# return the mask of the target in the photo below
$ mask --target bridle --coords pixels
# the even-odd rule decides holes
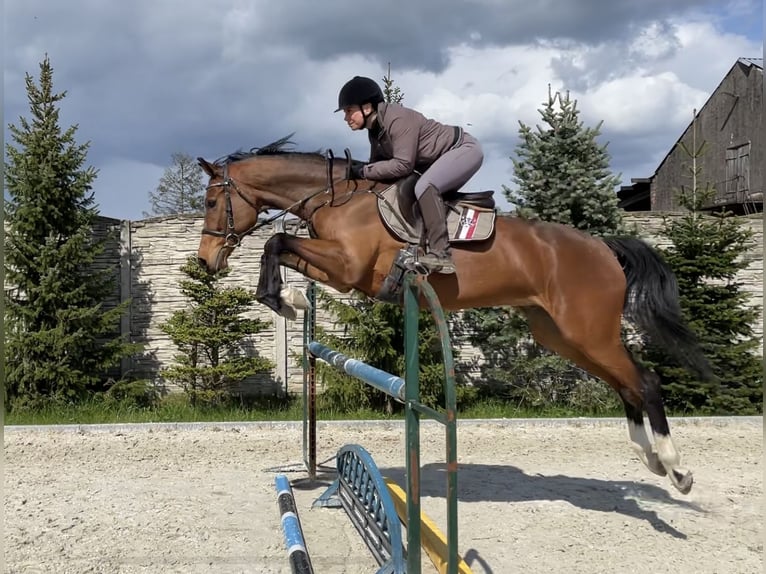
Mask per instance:
[[[320,208],[333,203],[335,198],[335,192],[333,176],[333,162],[334,158],[331,150],[328,150],[327,158],[328,162],[327,172],[328,176],[328,186],[318,190],[299,200],[265,220],[258,221],[252,226],[241,233],[236,233],[231,196],[232,190],[259,214],[259,209],[238,187],[234,179],[228,175],[228,164],[224,164],[223,169],[222,181],[208,185],[205,190],[219,187],[223,188],[227,222],[227,231],[220,231],[203,227],[202,233],[218,237],[223,237],[225,242],[224,246],[233,249],[240,245],[243,238],[279,218],[283,217],[297,207],[301,207],[315,197],[326,193],[331,195],[330,199],[316,207],[306,220],[308,225],[311,226],[311,218]],[[346,157],[349,163],[346,174],[350,174],[350,151],[345,149]]]
[[[258,212],[258,207],[254,204],[240,191],[235,182],[228,174],[228,164],[224,164],[223,178],[221,182],[208,185],[206,190],[218,187],[222,187],[224,192],[226,213],[227,217],[227,231],[220,231],[204,227],[201,232],[204,234],[225,238],[225,246],[233,249],[239,245],[243,237],[253,232],[260,226],[259,222],[241,234],[237,234],[234,223],[233,210],[231,198],[231,188],[249,205]]]

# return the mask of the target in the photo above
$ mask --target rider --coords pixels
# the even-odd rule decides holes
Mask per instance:
[[[421,174],[415,186],[415,193],[422,215],[430,252],[419,259],[431,271],[448,274],[456,272],[451,254],[446,223],[446,212],[441,194],[461,187],[477,172],[483,161],[483,151],[478,141],[460,127],[444,125],[400,104],[386,102],[382,90],[375,81],[367,77],[355,76],[342,87],[339,94],[337,111],[344,111],[344,119],[352,130],[367,129],[371,147],[370,164],[354,164],[352,175],[355,179],[390,180],[403,178],[417,170]]]

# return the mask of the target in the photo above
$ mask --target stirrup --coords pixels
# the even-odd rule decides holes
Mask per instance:
[[[441,257],[433,253],[428,253],[418,257],[418,263],[428,269],[428,271],[445,274],[452,274],[456,272],[456,269],[454,263],[449,256],[443,256]]]

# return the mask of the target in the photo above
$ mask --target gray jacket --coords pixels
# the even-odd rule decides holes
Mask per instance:
[[[448,126],[426,117],[419,112],[395,103],[379,103],[375,125],[369,131],[369,139],[371,146],[370,163],[364,167],[363,174],[366,178],[376,180],[392,180],[407,176],[414,170],[423,171],[459,141],[462,131],[453,126]]]

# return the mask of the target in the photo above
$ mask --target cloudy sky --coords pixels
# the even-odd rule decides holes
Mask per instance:
[[[124,3],[99,0],[4,0],[4,83],[3,114],[6,144],[10,142],[7,126],[29,113],[24,84],[25,72],[37,77],[39,64],[48,53],[54,70],[54,89],[68,92],[61,104],[61,126],[78,125],[78,143],[91,142],[88,163],[100,172],[93,186],[102,215],[137,220],[149,209],[148,196],[177,151],[213,160],[232,151],[262,145],[292,132],[299,149],[332,148],[338,156],[346,146],[363,159],[368,152],[365,134],[350,131],[335,110],[339,87],[356,73],[382,79],[390,61],[392,76],[404,93],[406,104],[444,122],[461,124],[480,139],[485,149],[485,164],[467,187],[497,190],[501,206],[509,207],[499,190],[512,182],[512,155],[517,144],[518,122],[535,125],[550,84],[554,90],[569,90],[589,125],[603,121],[601,141],[609,145],[613,171],[625,182],[649,175],[738,57],[763,56],[763,5],[757,0],[358,0],[354,2],[291,0],[139,0]]]

